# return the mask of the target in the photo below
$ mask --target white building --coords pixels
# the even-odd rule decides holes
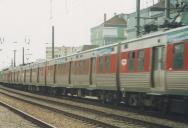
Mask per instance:
[[[69,47],[64,46],[60,47],[54,47],[54,58],[55,58],[68,55],[73,53],[77,52],[79,48],[77,47]],[[46,47],[46,58],[47,60],[52,59],[52,47]]]

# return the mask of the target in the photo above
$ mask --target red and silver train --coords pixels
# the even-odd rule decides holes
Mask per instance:
[[[168,108],[168,110],[178,112],[184,112],[188,106],[188,26],[178,28],[145,36],[140,38],[93,49],[81,52],[71,55],[54,59],[52,60],[40,63],[34,63],[5,70],[0,72],[0,83],[9,86],[15,86],[30,91],[37,91],[43,93],[51,93],[61,95],[68,95],[66,94],[76,95],[81,97],[90,96],[98,97],[99,100],[110,102],[121,102],[123,101],[127,103],[131,106],[146,106],[155,107],[161,109]]]

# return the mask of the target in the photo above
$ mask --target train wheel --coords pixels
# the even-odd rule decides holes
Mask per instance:
[[[99,92],[98,98],[101,103],[106,103],[106,99],[105,94],[101,92],[100,94]]]
[[[138,95],[136,94],[131,94],[128,99],[128,103],[130,107],[131,106],[135,107],[139,105]]]
[[[66,88],[63,88],[62,90],[62,94],[63,96],[67,96],[67,92]]]

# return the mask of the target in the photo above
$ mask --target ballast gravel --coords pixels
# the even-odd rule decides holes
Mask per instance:
[[[27,120],[26,120],[18,115],[11,111],[7,108],[3,106],[0,105],[0,128],[39,128],[38,126]]]
[[[52,111],[44,108],[21,101],[7,96],[2,94],[0,94],[0,100],[4,102],[21,110],[29,114],[46,122],[58,128],[90,128],[94,127],[94,126],[84,123],[72,118],[70,118],[62,114],[55,112]],[[26,128],[24,127],[15,127],[18,128]]]

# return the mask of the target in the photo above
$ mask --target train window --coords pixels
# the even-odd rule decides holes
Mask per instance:
[[[93,58],[93,62],[92,60],[93,64],[92,67],[93,65],[92,69],[93,67],[92,72],[95,73],[96,69],[96,58]]]
[[[138,71],[143,71],[144,67],[144,50],[139,50],[138,53]]]
[[[79,73],[81,74],[83,71],[83,62],[81,61],[79,61]]]
[[[109,55],[107,56],[106,57],[106,71],[110,71],[110,55]]]
[[[184,45],[185,44],[182,43],[174,45],[174,49],[173,60],[173,69],[182,69],[183,68],[183,64],[184,52]]]
[[[104,56],[104,60],[106,68],[105,66],[105,68],[106,70],[104,71],[109,72],[110,68],[110,55],[106,55],[108,56]]]
[[[66,74],[66,64],[62,64],[62,73],[65,74]]]
[[[134,64],[135,52],[129,52],[128,57],[128,67],[129,71],[133,71],[134,69]]]
[[[128,48],[128,44],[125,44],[124,47],[124,49],[127,49]]]
[[[100,56],[99,59],[98,68],[98,72],[101,73],[102,73],[103,63],[103,56]]]
[[[114,47],[112,47],[111,50],[112,53],[114,51]]]
[[[78,73],[83,74],[84,74],[85,70],[83,69],[85,68],[84,65],[84,61],[82,61],[84,60],[80,61],[80,72]]]
[[[81,73],[81,61],[77,61],[77,68],[76,71],[77,69],[77,74]]]

